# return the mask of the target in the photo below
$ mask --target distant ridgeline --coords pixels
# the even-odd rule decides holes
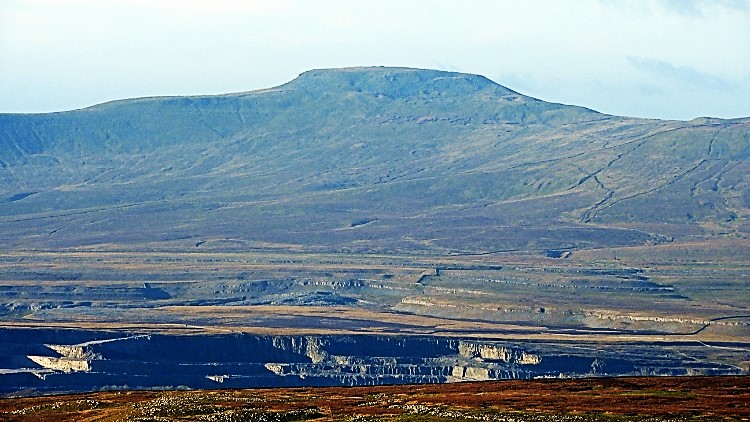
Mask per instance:
[[[80,110],[46,114],[0,114],[0,245],[3,249],[75,247],[108,244],[241,249],[260,246],[286,245],[326,251],[439,253],[454,254],[506,251],[558,256],[575,249],[660,243],[688,236],[747,236],[750,199],[750,121],[702,118],[687,122],[638,119],[605,115],[580,107],[548,103],[519,94],[478,75],[402,68],[352,68],[308,71],[283,86],[252,92],[214,96],[149,98],[117,101]]]

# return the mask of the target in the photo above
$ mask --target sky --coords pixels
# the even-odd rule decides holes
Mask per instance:
[[[428,68],[479,74],[521,93],[547,101],[585,106],[612,115],[687,120],[702,116],[729,118],[750,116],[750,0],[349,0],[0,0],[0,112],[28,113],[70,110],[117,99],[149,96],[215,94],[247,91],[280,85],[311,69],[377,65]]]

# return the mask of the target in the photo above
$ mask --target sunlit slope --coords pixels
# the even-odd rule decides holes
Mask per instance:
[[[517,93],[477,75],[399,68],[354,68],[311,71],[284,85],[266,90],[217,96],[136,99],[113,102],[70,112],[34,115],[0,115],[0,247],[86,246],[106,243],[236,247],[280,245],[332,251],[474,253],[502,251],[543,252],[554,250],[661,243],[680,236],[747,235],[750,200],[750,120],[699,119],[689,122],[646,120],[604,115],[585,108],[547,103]]]

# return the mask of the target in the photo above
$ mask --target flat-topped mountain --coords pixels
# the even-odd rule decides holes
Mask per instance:
[[[353,68],[310,71],[279,87],[244,93],[214,96],[149,98],[117,101],[70,112],[24,115],[0,114],[0,223],[3,248],[77,246],[110,243],[168,242],[189,238],[191,243],[215,239],[294,245],[331,250],[429,250],[444,253],[478,253],[501,250],[560,249],[659,242],[684,234],[729,233],[746,236],[749,199],[750,120],[697,119],[690,122],[648,120],[610,116],[580,107],[553,104],[527,97],[477,75],[402,68]]]

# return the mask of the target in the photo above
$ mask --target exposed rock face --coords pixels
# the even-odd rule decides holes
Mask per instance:
[[[91,369],[90,361],[86,359],[69,358],[65,357],[61,358],[44,356],[37,356],[29,355],[28,358],[35,363],[44,368],[67,373],[82,371],[90,371]]]
[[[222,383],[227,379],[230,377],[226,375],[207,375],[206,378],[210,380],[218,383]]]
[[[281,364],[275,363],[267,363],[263,366],[267,369],[277,375],[283,376],[288,374],[289,373],[285,371],[286,366]]]
[[[328,354],[323,348],[320,339],[315,337],[311,338],[308,337],[306,343],[306,355],[311,359],[312,363],[320,363],[324,361],[328,358]]]
[[[520,357],[515,361],[518,363],[524,365],[535,365],[540,364],[542,360],[541,356],[535,354],[524,352],[522,352]]]
[[[744,373],[730,362],[714,361],[708,348],[699,344],[666,346],[630,344],[582,348],[579,343],[570,345],[539,342],[517,342],[409,336],[263,336],[244,334],[220,335],[138,335],[124,336],[120,333],[82,331],[0,329],[0,376],[0,393],[13,393],[21,390],[43,392],[87,391],[105,388],[162,388],[166,387],[215,388],[332,385],[348,386],[411,383],[437,383],[463,381],[552,377],[640,375],[733,374]],[[66,340],[71,344],[44,344],[53,338]]]
[[[461,377],[468,380],[477,380],[479,381],[484,380],[488,380],[492,379],[490,375],[490,370],[486,368],[468,367],[463,368],[463,373]]]
[[[94,357],[94,354],[90,348],[83,345],[60,345],[48,344],[47,347],[61,354],[64,358],[71,359],[90,359]]]
[[[480,343],[476,342],[460,341],[458,347],[460,355],[466,358],[479,358],[485,360],[497,360],[507,363],[527,365],[538,365],[542,360],[540,356],[521,350],[510,349],[496,344]]]

